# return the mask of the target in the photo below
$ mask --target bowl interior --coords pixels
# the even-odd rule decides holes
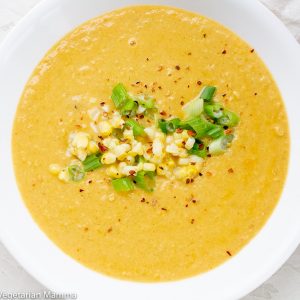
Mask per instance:
[[[3,196],[0,200],[0,233],[2,240],[19,262],[35,277],[48,287],[59,292],[77,292],[80,299],[92,299],[94,295],[100,295],[108,299],[129,298],[133,299],[184,299],[188,294],[190,299],[198,299],[200,294],[203,299],[237,299],[256,287],[276,271],[294,250],[300,241],[300,220],[299,216],[300,204],[300,191],[297,187],[297,180],[300,176],[299,164],[300,160],[300,123],[297,118],[300,89],[297,81],[300,77],[300,52],[298,44],[283,25],[266,9],[258,1],[248,0],[241,1],[229,0],[197,0],[122,0],[101,1],[95,0],[45,0],[19,23],[0,48],[0,81],[2,85],[0,91],[1,152],[2,162],[0,173]],[[291,149],[289,173],[281,199],[270,219],[260,232],[240,253],[224,264],[208,273],[177,282],[146,284],[116,280],[94,272],[82,266],[60,251],[35,224],[20,197],[14,178],[11,153],[11,132],[14,115],[18,101],[27,80],[36,65],[50,47],[72,29],[88,19],[120,7],[138,4],[151,4],[177,6],[212,18],[231,29],[254,47],[272,73],[278,85],[286,104],[290,125]]]

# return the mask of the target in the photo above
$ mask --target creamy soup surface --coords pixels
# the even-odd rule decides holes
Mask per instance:
[[[289,141],[287,117],[279,91],[269,72],[253,49],[233,33],[219,24],[202,16],[174,8],[142,6],[121,9],[88,21],[67,35],[50,50],[35,69],[25,88],[16,115],[13,133],[13,156],[18,185],[27,206],[34,219],[51,240],[66,253],[84,265],[102,273],[123,279],[139,281],[161,281],[176,280],[207,271],[219,265],[237,253],[257,234],[271,214],[280,196],[286,175],[289,152]],[[159,108],[173,115],[182,116],[182,103],[194,98],[204,84],[217,86],[217,99],[240,116],[236,140],[224,155],[208,158],[200,174],[192,184],[157,176],[155,190],[151,194],[138,189],[129,193],[118,193],[113,190],[110,180],[102,169],[91,173],[80,183],[63,183],[48,172],[49,164],[55,162],[65,165],[69,160],[65,153],[68,134],[76,129],[77,124],[87,124],[86,130],[92,134],[87,116],[83,113],[93,106],[104,101],[111,104],[110,99],[112,88],[120,81],[133,93],[141,92],[155,96]],[[153,88],[155,82],[162,88]]]

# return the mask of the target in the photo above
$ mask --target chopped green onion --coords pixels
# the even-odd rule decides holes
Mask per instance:
[[[125,178],[113,179],[112,182],[113,188],[118,192],[126,192],[134,190],[134,185],[131,179],[127,177],[123,177]]]
[[[237,125],[239,123],[239,119],[238,115],[230,111],[226,110],[223,111],[223,116],[217,120],[218,124],[219,124],[223,126],[233,127]]]
[[[207,131],[206,135],[214,139],[216,139],[223,135],[224,133],[224,131],[222,127],[217,125],[212,124],[213,126],[212,128]]]
[[[146,159],[143,157],[145,156],[139,155],[135,157],[135,161],[138,163],[142,163],[146,162]]]
[[[117,108],[119,109],[120,108],[126,103],[129,98],[129,96],[125,87],[122,83],[119,83],[113,88],[112,95],[111,97],[116,107]]]
[[[124,106],[121,107],[120,112],[123,115],[135,116],[136,114],[136,112],[138,105],[136,102],[131,99],[127,99],[127,100],[124,105]]]
[[[216,89],[216,87],[212,86],[205,86],[200,95],[200,98],[204,100],[206,102],[210,102],[212,99],[215,93]]]
[[[126,125],[132,128],[134,136],[136,137],[139,136],[145,136],[144,127],[139,124],[139,123],[132,119],[128,119],[125,123],[125,125]]]
[[[223,116],[223,107],[219,103],[215,103],[213,104],[208,104],[204,105],[204,111],[208,117],[212,118],[213,119],[217,119]]]
[[[193,149],[188,150],[188,154],[193,155],[200,156],[198,157],[205,158],[207,155],[207,150],[204,144],[202,143],[196,142],[192,148]]]
[[[138,171],[135,177],[134,176],[134,180],[136,183],[137,187],[138,187],[148,192],[152,192],[154,190],[155,180],[154,182],[155,172]]]
[[[139,104],[147,109],[151,109],[155,108],[155,99],[151,97],[142,95],[143,96],[137,96],[136,99]]]
[[[192,100],[185,104],[182,108],[184,112],[185,116],[186,119],[195,117],[200,116],[203,110],[203,99],[202,99],[198,97],[193,100]]]
[[[214,128],[214,125],[206,120],[204,117],[197,117],[181,122],[180,127],[184,128],[185,129],[192,129],[196,132],[196,136],[197,138],[201,138],[205,136],[208,131],[213,128]]]
[[[85,176],[85,172],[84,171],[80,166],[76,165],[72,165],[68,167],[68,172],[71,180],[77,182],[81,181]]]
[[[217,155],[221,154],[225,152],[229,145],[232,141],[234,137],[233,135],[225,135],[210,143],[208,147],[209,149],[209,153],[213,155]]]
[[[167,128],[167,121],[164,119],[159,119],[158,121],[158,125],[162,132],[166,134],[168,133]]]
[[[100,161],[100,157],[99,154],[93,154],[88,156],[87,156],[85,160],[82,162],[84,169],[85,172],[88,172],[96,169],[101,167],[102,165]]]
[[[175,132],[176,129],[180,127],[181,122],[179,118],[175,118],[171,120],[167,120],[161,119],[158,121],[158,125],[162,132],[166,134]]]

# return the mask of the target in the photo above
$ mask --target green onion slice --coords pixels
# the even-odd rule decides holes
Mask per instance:
[[[233,112],[226,110],[223,111],[223,116],[217,120],[217,123],[223,126],[234,127],[234,126],[238,125],[239,121],[239,116]]]
[[[132,128],[134,136],[136,137],[139,136],[145,136],[145,134],[144,127],[141,125],[136,121],[132,119],[128,119],[125,123],[125,125],[126,125]]]
[[[140,95],[136,97],[136,99],[139,104],[147,109],[151,109],[155,108],[155,99],[149,96],[141,95]]]
[[[191,129],[195,131],[196,132],[196,136],[197,138],[201,138],[205,136],[208,131],[214,127],[214,125],[206,120],[203,116],[201,117],[197,117],[181,122],[180,127],[184,129]]]
[[[154,178],[155,176],[155,172],[138,171],[135,177],[134,176],[134,180],[136,183],[137,187],[138,187],[148,192],[152,192],[154,190],[155,182]]]
[[[207,116],[213,119],[218,119],[223,116],[223,107],[219,103],[216,103],[212,104],[208,104],[204,105],[204,111]]]
[[[207,150],[205,145],[201,142],[196,141],[192,149],[188,150],[188,154],[193,155],[200,156],[198,157],[205,158],[207,155]]]
[[[216,139],[223,135],[224,135],[224,130],[221,126],[212,124],[212,128],[207,131],[206,135],[214,139]]]
[[[183,106],[182,108],[186,119],[195,117],[200,116],[203,110],[203,99],[196,97],[195,99],[190,101]]]
[[[85,176],[85,172],[84,171],[80,166],[76,165],[70,165],[68,168],[68,172],[71,180],[77,182],[81,181]]]
[[[234,138],[234,136],[232,135],[226,135],[217,139],[210,143],[208,147],[209,149],[209,153],[213,155],[218,155],[224,153],[227,149],[230,144]]]
[[[87,156],[85,160],[82,162],[84,169],[85,172],[87,172],[100,168],[102,165],[100,161],[100,157],[101,158],[99,154],[93,154],[88,156]]]
[[[202,99],[206,102],[210,102],[212,99],[215,93],[216,89],[216,87],[212,86],[205,86],[202,91],[200,95],[201,100]]]
[[[162,132],[166,134],[175,132],[176,129],[180,127],[181,121],[179,118],[175,118],[170,120],[161,119],[158,121],[158,125]]]
[[[127,101],[130,98],[125,87],[122,83],[119,83],[113,88],[112,95],[111,97],[115,105],[118,109],[122,107]]]
[[[125,178],[113,179],[112,181],[112,185],[115,191],[120,192],[126,192],[134,190],[134,185],[131,179],[127,177],[123,177]]]

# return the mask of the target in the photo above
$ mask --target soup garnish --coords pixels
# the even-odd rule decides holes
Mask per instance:
[[[154,98],[145,94],[134,95],[128,92],[123,84],[119,83],[113,89],[111,98],[117,111],[112,111],[108,105],[100,105],[102,111],[97,107],[90,109],[87,113],[92,121],[90,125],[98,138],[92,138],[89,134],[82,131],[70,133],[67,155],[74,158],[66,168],[55,164],[49,166],[50,172],[58,176],[60,180],[67,182],[73,181],[77,182],[83,180],[87,173],[106,166],[106,173],[111,179],[113,188],[118,192],[127,192],[139,188],[149,192],[153,191],[155,184],[155,175],[178,178],[184,180],[191,179],[198,175],[202,168],[204,160],[212,155],[219,155],[225,153],[234,138],[234,130],[239,122],[239,117],[234,113],[224,108],[222,104],[214,100],[214,95],[217,87],[206,86],[202,89],[201,93],[182,107],[184,115],[183,119],[172,116],[163,111],[159,112]]]

